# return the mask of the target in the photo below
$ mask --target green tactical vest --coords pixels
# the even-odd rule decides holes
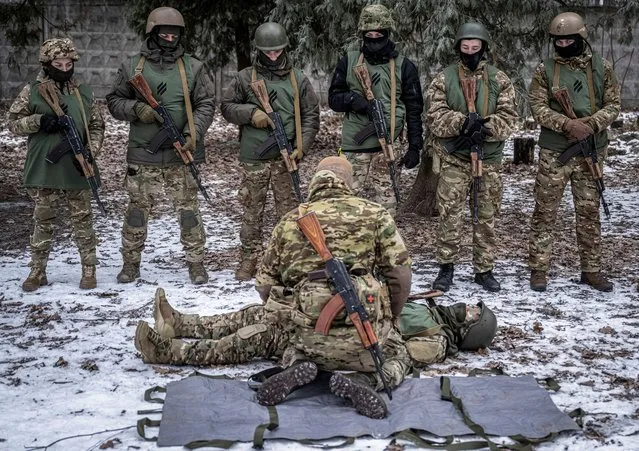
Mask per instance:
[[[578,69],[574,70],[567,65],[563,64],[558,65],[560,71],[558,87],[566,87],[573,105],[574,112],[578,118],[592,115],[603,107],[604,64],[601,56],[597,53],[593,53],[591,61],[592,67],[592,76],[596,108],[593,112],[589,92],[587,70]],[[569,139],[565,134],[556,132],[542,126],[538,142],[539,147],[561,152],[569,148]],[[544,61],[548,88],[549,104],[552,110],[565,114],[562,108],[552,95],[552,87],[555,74],[555,62],[552,58]],[[603,149],[608,143],[607,129],[594,135],[596,149]]]
[[[260,72],[256,71],[257,80],[263,79],[269,94],[271,108],[280,114],[288,140],[294,143],[296,138],[295,131],[294,96],[294,91],[291,82],[290,74],[280,77],[275,75],[271,78],[265,78]],[[260,158],[256,152],[269,137],[271,130],[266,128],[264,129],[253,127],[250,123],[243,126],[241,130],[240,153],[240,162],[253,163],[268,160],[280,159],[279,147],[275,146]],[[249,85],[245,87],[247,94],[246,103],[255,105],[255,108],[264,109]],[[298,85],[298,91],[303,77],[301,70],[293,68]],[[253,70],[252,66],[245,69],[250,74]]]
[[[47,152],[63,140],[63,132],[49,134],[42,132],[29,134],[27,146],[28,150],[24,168],[23,185],[27,188],[45,188],[71,190],[91,189],[85,177],[78,172],[73,163],[75,156],[71,151],[66,154],[55,164],[48,163],[45,159]],[[81,84],[78,88],[81,96],[83,105],[79,105],[77,97],[74,93],[63,94],[60,98],[60,103],[67,106],[67,114],[72,117],[82,141],[87,145],[87,138],[81,110],[82,107],[88,122],[91,116],[91,107],[93,100],[93,94],[89,87]],[[35,114],[46,114],[55,115],[55,113],[38,92],[37,82],[31,85],[29,104],[30,111]],[[97,167],[94,162],[93,167],[98,185],[100,181]]]
[[[165,65],[161,67],[147,60],[144,65],[142,74],[150,87],[154,98],[167,109],[178,130],[182,132],[187,124],[187,118],[181,77],[177,62]],[[157,122],[146,124],[138,120],[131,122],[130,127],[127,159],[130,163],[145,164],[156,166],[177,165],[184,163],[176,153],[170,140],[165,141],[159,151],[152,155],[147,149],[153,137],[161,131],[161,126]],[[189,92],[193,90],[194,76],[189,55],[185,54],[183,58]],[[193,156],[195,161],[202,161],[204,157],[204,146],[203,139],[199,139]],[[140,56],[131,59],[130,66],[130,78],[134,75]],[[161,93],[158,91],[161,86]]]
[[[477,81],[477,93],[475,102],[478,113],[483,117],[485,117],[496,112],[498,98],[500,91],[496,78],[497,68],[491,65],[485,64],[484,69],[488,75],[488,86],[486,86],[485,77],[480,77]],[[459,74],[459,63],[448,66],[444,71],[447,102],[451,110],[468,113],[467,105],[461,88]],[[484,163],[492,163],[496,164],[501,163],[503,155],[504,141],[498,142],[485,142],[483,147],[484,159]],[[455,148],[454,145],[455,138],[441,139],[443,146],[448,150],[455,149],[453,155],[465,161],[470,161],[470,155],[471,151],[470,147],[466,148]],[[485,109],[485,104],[486,96],[488,96],[488,107]]]
[[[377,149],[381,146],[375,134],[366,139],[361,145],[356,143],[354,138],[355,134],[370,124],[370,120],[366,115],[362,115],[351,112],[347,112],[344,117],[342,136],[342,150],[346,152],[355,152],[367,149]],[[370,65],[365,61],[371,78],[373,95],[383,103],[387,124],[390,134],[391,114],[391,83],[390,64]],[[399,136],[404,125],[405,117],[405,106],[400,99],[401,93],[401,69],[403,62],[403,56],[398,56],[395,60],[396,100],[395,119],[395,131],[393,140]],[[348,52],[348,65],[346,81],[350,89],[364,97],[362,87],[352,68],[359,62],[360,50]]]

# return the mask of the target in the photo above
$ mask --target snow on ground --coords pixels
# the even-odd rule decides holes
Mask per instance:
[[[152,298],[157,287],[164,287],[171,303],[182,312],[212,314],[236,310],[259,299],[250,282],[236,282],[233,277],[233,261],[237,256],[239,217],[235,200],[237,185],[226,178],[237,175],[233,168],[206,173],[205,184],[227,208],[212,208],[200,200],[208,235],[206,263],[211,277],[207,285],[196,287],[190,284],[177,234],[178,226],[167,205],[159,208],[151,222],[139,282],[125,286],[114,282],[121,265],[119,236],[126,198],[120,189],[103,194],[113,213],[107,217],[95,213],[95,224],[99,239],[98,288],[87,291],[79,290],[80,260],[67,231],[59,227],[48,269],[49,285],[33,293],[23,293],[19,287],[28,273],[28,250],[22,249],[0,252],[0,398],[4,407],[0,431],[0,449],[15,450],[43,447],[62,438],[76,436],[48,447],[52,450],[87,450],[109,445],[117,449],[156,449],[155,443],[143,441],[136,433],[137,411],[158,407],[143,400],[144,389],[186,377],[196,368],[143,364],[132,343],[138,320],[152,321]],[[562,388],[550,396],[561,410],[568,412],[581,406],[587,413],[583,433],[563,434],[553,442],[537,446],[537,450],[639,449],[639,295],[635,287],[639,270],[636,255],[639,244],[638,186],[636,181],[638,149],[632,135],[611,143],[616,150],[606,165],[607,195],[614,217],[603,223],[605,270],[614,276],[614,293],[600,293],[579,283],[578,260],[574,248],[574,216],[568,189],[562,203],[549,290],[545,294],[529,291],[525,253],[528,219],[533,208],[532,193],[534,168],[505,165],[501,231],[502,241],[495,273],[502,282],[502,291],[496,295],[484,292],[472,280],[468,232],[464,237],[462,262],[456,268],[455,285],[441,303],[484,301],[498,314],[499,333],[489,351],[462,355],[424,370],[421,376],[466,375],[471,368],[499,368],[511,375],[531,374],[539,379],[554,377]],[[432,245],[437,220],[406,217],[399,222],[414,255],[414,293],[428,289],[437,272]],[[251,364],[198,369],[203,372],[243,378],[272,364],[263,360]],[[391,439],[360,438],[349,449],[384,450]],[[277,441],[265,443],[265,449],[313,449],[298,443]],[[2,213],[6,205],[0,203],[3,227],[12,227],[13,218]],[[419,228],[424,241],[421,247],[412,235]],[[238,444],[233,449],[248,450],[251,444]],[[32,209],[30,202],[24,202],[24,209]]]

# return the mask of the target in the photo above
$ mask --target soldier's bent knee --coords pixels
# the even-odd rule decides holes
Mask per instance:
[[[187,230],[191,230],[199,224],[198,219],[194,211],[190,210],[185,210],[181,212],[180,222],[183,229]]]
[[[145,224],[145,220],[143,211],[137,208],[133,208],[129,213],[127,217],[127,224],[132,227],[143,227]]]

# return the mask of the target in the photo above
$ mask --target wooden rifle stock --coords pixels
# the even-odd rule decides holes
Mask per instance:
[[[274,112],[270,104],[269,96],[266,87],[264,80],[260,79],[255,81],[251,83],[251,88],[258,99],[264,110],[267,114]]]
[[[481,178],[483,174],[483,161],[478,155],[480,150],[479,146],[473,145],[470,155],[471,159],[471,171],[473,178],[473,222],[478,224],[479,218],[479,208],[478,204],[479,200],[479,191],[481,188]],[[467,107],[469,113],[476,113],[475,97],[476,93],[476,81],[475,77],[460,77],[460,82],[465,101],[466,101]]]
[[[354,66],[353,71],[361,86],[364,92],[364,96],[369,102],[375,99],[372,90],[372,84],[369,72],[365,63],[361,63]],[[387,157],[390,161],[394,161],[394,153],[392,149],[392,144],[387,142],[383,137],[377,136],[379,142],[381,147],[384,150],[385,156],[387,152],[386,148],[387,144],[391,146],[390,153]],[[391,157],[393,160],[390,160]]]
[[[316,214],[314,211],[311,211],[297,219],[298,226],[303,233],[324,262],[328,261],[333,257],[325,242],[325,237]]]
[[[148,105],[155,109],[160,105],[153,96],[152,91],[150,87],[142,74],[137,74],[128,81],[145,100]]]

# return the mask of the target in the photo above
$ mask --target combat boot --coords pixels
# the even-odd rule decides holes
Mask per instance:
[[[173,338],[177,336],[176,329],[180,322],[180,313],[173,309],[166,298],[165,292],[162,288],[158,288],[155,295],[154,308],[153,314],[155,322],[155,330],[164,338]]]
[[[133,263],[125,262],[120,272],[117,276],[117,283],[130,283],[134,281],[140,277],[140,263]]]
[[[606,277],[602,275],[600,271],[594,272],[582,272],[580,282],[591,286],[597,290],[604,292],[611,292],[613,289],[613,283],[609,281]]]
[[[23,282],[22,287],[23,291],[27,292],[31,292],[36,290],[42,286],[44,286],[48,284],[45,267],[37,266],[33,266],[26,280]]]
[[[329,383],[330,391],[338,397],[349,399],[359,414],[370,418],[377,419],[385,418],[387,414],[387,407],[385,402],[382,398],[371,386],[366,376],[355,373],[351,374],[336,373],[332,375]]]
[[[495,279],[491,270],[484,272],[480,273],[476,273],[474,277],[474,282],[479,284],[486,290],[492,292],[499,292],[501,288],[500,283]]]
[[[440,264],[440,269],[437,277],[432,285],[432,289],[437,290],[445,292],[449,290],[453,280],[454,270],[454,266],[452,263]]]
[[[96,270],[96,265],[82,265],[82,276],[80,281],[79,288],[84,289],[92,289],[97,287]]]
[[[253,258],[242,258],[239,266],[235,273],[236,280],[245,281],[251,280],[255,276],[256,272],[257,264],[257,260]]]
[[[547,290],[547,279],[546,272],[541,270],[532,270],[530,278],[530,288],[534,291],[542,292]]]
[[[204,284],[208,282],[209,278],[208,274],[202,262],[188,262],[188,268],[190,279],[192,283],[197,285]]]
[[[281,372],[270,377],[261,384],[256,394],[258,403],[262,405],[275,405],[281,402],[291,393],[296,389],[310,383],[317,377],[318,371],[317,366],[308,360],[294,365]]]
[[[144,321],[139,321],[135,335],[135,347],[142,355],[144,363],[169,363],[171,360],[171,340],[163,338]]]

